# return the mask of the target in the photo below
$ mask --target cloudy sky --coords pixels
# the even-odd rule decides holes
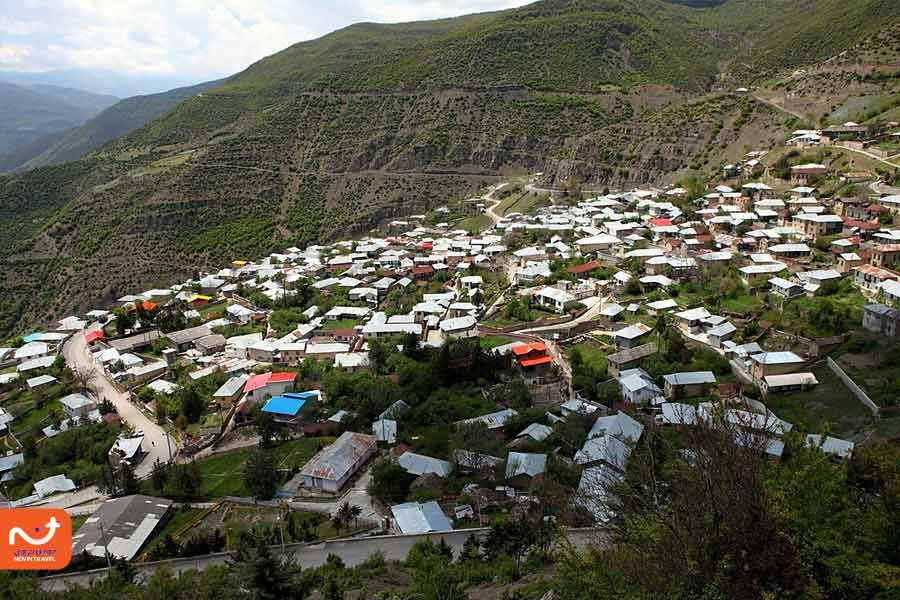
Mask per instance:
[[[528,0],[17,0],[4,2],[0,20],[0,71],[37,71],[83,69],[112,72],[126,76],[191,81],[204,81],[237,72],[257,60],[299,41],[315,38],[335,29],[360,21],[391,22],[438,18],[523,5]]]

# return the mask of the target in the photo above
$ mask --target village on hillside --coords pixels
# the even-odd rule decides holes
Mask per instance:
[[[868,440],[894,438],[900,431],[897,389],[900,359],[888,350],[900,334],[900,190],[886,184],[880,170],[890,164],[868,151],[872,138],[897,140],[896,123],[879,132],[851,123],[830,129],[794,131],[779,148],[756,149],[709,181],[624,191],[543,188],[540,176],[517,178],[491,186],[476,198],[453,199],[427,213],[400,218],[363,237],[299,247],[251,261],[247,256],[174,285],[131,293],[11,341],[0,349],[0,476],[4,504],[14,507],[49,506],[67,508],[76,522],[74,553],[85,561],[158,559],[234,548],[238,534],[222,536],[219,529],[266,531],[275,544],[384,532],[413,534],[475,527],[541,506],[544,513],[572,527],[600,525],[612,517],[606,489],[622,480],[634,446],[648,430],[678,433],[697,426],[727,427],[736,444],[753,445],[774,462],[785,452],[784,436],[800,430],[806,443],[841,462]]]

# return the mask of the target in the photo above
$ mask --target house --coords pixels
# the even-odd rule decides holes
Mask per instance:
[[[137,351],[143,348],[149,348],[155,340],[162,338],[163,334],[157,330],[153,330],[122,338],[114,339],[109,341],[109,345],[121,353]]]
[[[397,460],[398,464],[408,473],[415,476],[420,476],[430,474],[435,475],[442,478],[448,476],[450,472],[450,466],[449,462],[431,457],[407,451],[402,454]]]
[[[808,447],[817,448],[826,453],[841,459],[845,459],[850,458],[855,446],[853,442],[829,436],[824,436],[820,434],[807,434],[805,443]]]
[[[545,342],[534,342],[527,344],[518,344],[511,346],[511,351],[515,358],[517,364],[524,377],[530,381],[540,380],[546,375],[553,362],[553,358],[548,352]]]
[[[593,519],[595,523],[608,523],[614,516],[616,500],[612,494],[613,488],[624,481],[624,474],[601,463],[597,466],[589,467],[583,470],[575,497],[573,501],[575,506],[587,512]]]
[[[493,471],[496,467],[504,462],[501,458],[462,449],[458,449],[454,452],[453,461],[457,468],[467,471],[477,471],[485,473]]]
[[[395,444],[397,439],[397,421],[390,419],[380,419],[372,422],[372,434],[376,437],[377,441],[387,443],[389,446]]]
[[[444,339],[455,338],[467,338],[477,336],[477,321],[475,317],[471,316],[461,316],[440,321],[438,326]]]
[[[301,470],[300,474],[304,487],[330,493],[338,493],[348,481],[377,450],[377,440],[374,436],[351,432],[344,432],[336,441],[316,454]]]
[[[782,243],[768,246],[767,250],[772,254],[780,257],[797,258],[807,256],[811,253],[811,249],[808,245],[801,243]]]
[[[436,501],[432,500],[425,503],[411,502],[396,505],[391,507],[394,523],[399,532],[404,535],[423,534],[444,531],[451,531],[453,527],[449,520],[445,515]]]
[[[64,397],[59,400],[67,417],[72,419],[79,418],[87,418],[92,411],[96,410],[96,403],[92,400],[80,393],[73,393]]]
[[[143,433],[136,435],[117,438],[115,442],[108,452],[108,458],[111,465],[115,467],[124,463],[134,466],[139,461],[142,456],[142,444],[144,437]]]
[[[629,349],[634,348],[642,344],[643,342],[652,331],[652,328],[642,323],[636,323],[615,332],[615,341],[617,348],[624,349]]]
[[[697,410],[693,405],[688,404],[667,402],[661,405],[661,414],[660,419],[663,425],[695,425],[698,419]]]
[[[266,401],[261,413],[270,414],[275,422],[284,425],[295,426],[299,424],[301,416],[301,412],[308,398],[318,395],[314,393],[309,394],[288,394],[275,396]]]
[[[893,267],[900,259],[900,244],[885,244],[875,246],[872,250],[870,263],[877,267],[888,269]]]
[[[245,383],[244,388],[244,392],[251,401],[256,402],[268,397],[280,395],[289,390],[293,385],[296,378],[296,373],[292,372],[267,372],[269,373],[255,374],[250,376]]]
[[[864,307],[863,320],[862,324],[865,329],[869,331],[890,337],[896,337],[900,336],[900,328],[898,328],[898,322],[900,322],[900,310],[892,308],[883,304],[869,304]]]
[[[564,314],[566,310],[566,306],[577,299],[572,295],[566,291],[555,287],[546,286],[534,292],[533,297],[539,305],[550,309],[559,314]]]
[[[697,371],[695,372],[683,372],[664,375],[664,379],[665,397],[670,400],[681,398],[700,396],[704,395],[708,386],[716,383],[715,375],[710,371]]]
[[[620,392],[624,401],[631,404],[642,405],[648,405],[663,392],[641,368],[628,369],[628,371],[620,375],[619,380]]]
[[[545,425],[538,423],[532,423],[516,436],[517,439],[522,439],[526,438],[538,442],[545,440],[553,433],[553,429]]]
[[[606,234],[601,233],[597,235],[578,239],[575,243],[581,253],[586,254],[596,252],[604,252],[608,251],[615,246],[620,245],[623,241],[614,235]]]
[[[165,374],[168,368],[168,364],[164,361],[157,361],[151,363],[139,365],[128,369],[124,372],[126,377],[132,387],[139,385]]]
[[[33,341],[24,344],[14,350],[13,355],[14,360],[18,363],[23,363],[27,361],[47,357],[50,355],[50,348],[47,343],[38,341]]]
[[[248,376],[244,375],[231,377],[219,388],[214,392],[213,397],[216,402],[221,406],[226,408],[231,406],[241,397]]]
[[[692,333],[698,333],[702,330],[711,314],[704,306],[681,311],[674,314],[677,326],[683,330]]]
[[[707,337],[710,345],[715,348],[722,348],[725,342],[729,340],[737,331],[737,328],[730,322],[726,321],[709,329],[707,332]]]
[[[750,356],[751,366],[751,372],[755,381],[759,382],[763,380],[765,376],[786,374],[794,371],[806,363],[804,359],[789,351],[778,351],[774,352],[764,352]]]
[[[805,295],[805,290],[800,284],[778,277],[772,277],[769,282],[771,292],[786,299],[790,299],[800,297]]]
[[[75,483],[70,479],[61,474],[57,474],[35,482],[34,485],[34,491],[38,498],[42,499],[53,494],[71,491],[76,488]]]
[[[505,474],[507,485],[519,489],[526,489],[537,483],[541,480],[546,469],[547,459],[547,454],[513,452],[509,452],[505,470]]]
[[[808,164],[795,165],[790,168],[792,184],[801,185],[805,185],[810,182],[831,172],[828,167],[824,165],[816,163],[806,163]]]
[[[369,357],[367,352],[346,352],[337,354],[334,356],[334,366],[341,368],[351,373],[357,372],[363,369],[368,368],[370,364]]]
[[[792,373],[786,374],[765,376],[760,383],[760,388],[764,396],[774,393],[802,390],[807,389],[818,384],[818,381],[813,373],[806,372],[804,373]]]
[[[98,558],[104,558],[108,553],[111,558],[130,560],[139,554],[141,550],[165,521],[173,502],[167,499],[138,494],[105,500],[100,505],[72,536],[72,555],[76,556],[85,553]]]
[[[897,273],[872,265],[864,264],[853,268],[854,283],[863,289],[872,293],[878,293],[881,288],[881,284],[887,281],[896,281],[899,277]]]
[[[592,272],[602,268],[603,264],[597,260],[592,260],[579,265],[572,266],[567,268],[567,272],[573,275],[580,279],[589,278]]]
[[[488,430],[493,431],[502,430],[508,421],[518,415],[518,412],[511,408],[507,408],[502,410],[459,421],[457,424],[475,424],[477,423],[485,425]]]
[[[844,225],[844,221],[840,216],[832,214],[818,214],[800,213],[794,215],[792,219],[792,226],[811,238],[816,239],[821,236],[833,235],[841,232]]]
[[[621,373],[630,369],[637,368],[643,360],[657,352],[657,345],[654,343],[650,343],[621,351],[607,356],[608,368],[608,374],[615,379],[619,379]]]
[[[212,331],[205,325],[200,326],[194,327],[165,334],[165,337],[170,346],[180,351],[184,351],[190,348],[197,339],[212,335]]]
[[[194,347],[200,352],[205,355],[213,354],[225,351],[226,339],[223,335],[217,334],[212,334],[210,335],[204,336],[194,341]]]
[[[862,265],[864,263],[864,259],[856,252],[847,252],[838,254],[837,261],[838,271],[841,273],[848,273],[855,267]]]
[[[482,287],[484,282],[482,277],[478,275],[473,275],[469,276],[464,276],[459,279],[460,283],[463,289],[470,290]]]

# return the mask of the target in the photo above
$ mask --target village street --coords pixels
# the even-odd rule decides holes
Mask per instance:
[[[89,376],[89,385],[95,393],[98,400],[108,400],[113,403],[121,419],[135,430],[141,430],[144,436],[143,447],[145,455],[134,471],[139,479],[149,474],[155,461],[166,462],[170,459],[166,432],[130,401],[128,392],[119,391],[107,377],[102,369],[97,366],[90,353],[83,334],[89,330],[74,334],[64,345],[63,352],[67,365],[74,371]],[[174,455],[175,449],[174,440],[169,440]]]

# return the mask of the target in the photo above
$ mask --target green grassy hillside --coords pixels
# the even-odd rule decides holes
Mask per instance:
[[[620,187],[672,180],[689,168],[705,168],[773,135],[783,116],[726,90],[771,76],[772,71],[824,60],[900,21],[900,4],[892,0],[729,0],[714,6],[690,6],[659,0],[546,0],[518,9],[429,22],[394,25],[359,24],[289,48],[255,64],[216,87],[194,94],[162,117],[72,163],[0,179],[0,331],[7,331],[140,288],[159,284],[238,256],[257,256],[271,249],[363,231],[383,221],[467,194],[505,173],[544,171],[559,181],[572,175],[589,183]]]

